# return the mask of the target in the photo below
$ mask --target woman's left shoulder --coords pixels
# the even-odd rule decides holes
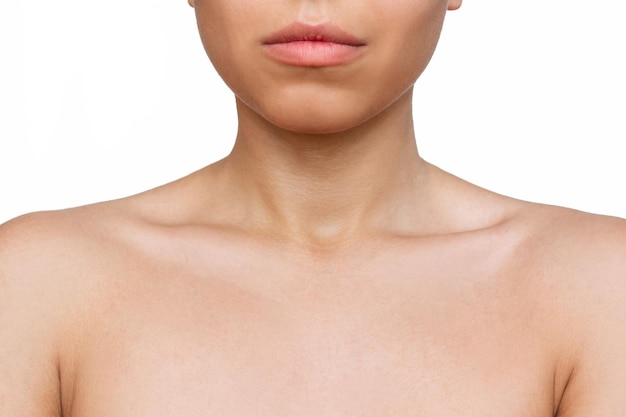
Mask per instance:
[[[572,263],[576,263],[581,269],[586,266],[596,269],[600,268],[604,269],[615,266],[626,267],[626,220],[618,217],[594,214],[560,207],[548,207],[545,211],[540,222],[543,226],[547,239],[550,235],[554,236],[555,243],[563,249]]]
[[[593,275],[604,273],[601,275],[620,277],[626,285],[626,219],[610,216],[594,214],[567,208],[529,203],[518,213],[517,222],[524,225],[527,244],[537,249],[535,253],[556,268],[578,270],[572,276],[584,276],[586,271],[595,271]]]
[[[626,343],[626,220],[616,217],[597,215],[558,207],[538,206],[530,209],[532,221],[535,247],[531,251],[541,261],[535,270],[541,278],[543,296],[537,293],[536,297],[549,301],[550,320],[560,341],[559,358],[569,376],[561,396],[558,416],[570,417],[596,414],[599,409],[602,415],[620,416],[626,404],[623,393],[626,386],[626,357],[623,350]]]

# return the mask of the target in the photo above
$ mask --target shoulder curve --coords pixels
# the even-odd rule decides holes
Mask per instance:
[[[21,256],[28,256],[28,252],[33,251],[33,255],[54,235],[53,230],[62,228],[58,220],[61,217],[51,212],[36,212],[23,215],[10,220],[0,226],[0,268],[10,266],[11,263],[22,261]]]
[[[563,318],[559,334],[564,340],[566,348],[560,353],[568,359],[568,377],[560,395],[559,416],[574,417],[593,414],[599,410],[604,415],[619,415],[626,404],[623,395],[623,388],[626,383],[626,361],[623,354],[623,347],[626,342],[626,220],[615,217],[590,214],[582,212],[556,210],[557,217],[544,224],[545,230],[541,232],[544,237],[552,237],[554,245],[548,253],[558,260],[552,266],[549,261],[545,268],[556,277],[556,296],[552,300],[558,314]]]
[[[82,229],[80,220],[76,215],[75,209],[51,211],[29,213],[10,220],[0,226],[0,262],[4,263],[9,261],[16,256],[28,254],[32,250],[39,255],[45,255],[45,249],[52,249],[56,244],[69,243],[72,237],[76,238]]]
[[[525,202],[517,208],[515,218],[519,223],[523,223],[529,236],[542,237],[557,243],[582,244],[599,243],[607,239],[621,241],[625,240],[626,226],[626,220],[618,217],[595,214],[564,207]]]
[[[626,343],[626,220],[616,217],[593,214],[562,207],[520,202],[508,224],[519,242],[515,252],[515,265],[521,271],[518,289],[526,289],[531,310],[539,318],[548,340],[548,348],[553,358],[555,415],[566,417],[576,417],[597,414],[597,410],[608,405],[612,413],[606,412],[597,415],[622,415],[615,411],[624,409],[623,390],[626,383],[626,362],[622,351]]]
[[[76,208],[55,211],[35,212],[20,216],[0,225],[0,282],[7,280],[41,286],[52,285],[62,286],[87,263],[94,260],[112,238],[116,223],[120,227],[120,221],[113,221],[115,208],[106,207],[84,206]]]
[[[519,215],[517,220],[524,225],[524,244],[526,252],[532,254],[533,259],[540,265],[541,269],[565,285],[588,287],[614,285],[626,285],[626,220],[622,218],[593,214],[561,207],[537,205],[531,205],[524,213]]]
[[[550,214],[543,221],[544,233],[551,233],[557,241],[566,246],[574,253],[582,256],[579,261],[591,261],[595,258],[599,260],[619,255],[624,255],[622,259],[626,262],[626,220],[620,218],[583,212],[570,209],[554,208]]]
[[[53,213],[35,213],[21,216],[0,225],[0,338],[2,345],[0,352],[0,373],[7,378],[0,378],[0,407],[0,415],[29,415],[60,416],[60,354],[66,335],[65,330],[69,315],[67,299],[64,295],[67,287],[61,278],[58,262],[54,260],[60,242],[54,235],[60,232],[53,232],[59,225]]]
[[[61,284],[56,278],[64,274],[59,274],[62,261],[61,253],[69,247],[75,233],[67,215],[56,212],[40,212],[23,215],[0,225],[0,283],[3,287],[44,288],[54,281]],[[32,290],[27,293],[32,295]]]

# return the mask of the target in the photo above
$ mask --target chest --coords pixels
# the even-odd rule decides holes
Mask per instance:
[[[73,380],[72,416],[221,416],[275,415],[294,416],[448,416],[550,416],[553,409],[553,367],[530,318],[508,303],[486,302],[480,291],[432,289],[387,285],[367,290],[343,286],[329,292],[327,287],[298,292],[289,303],[280,295],[255,291],[228,283],[218,282],[208,287],[158,286],[129,290],[95,315],[85,333]]]

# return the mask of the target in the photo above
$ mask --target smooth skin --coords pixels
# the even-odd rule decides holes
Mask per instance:
[[[446,12],[461,6],[461,0],[191,0],[196,13],[201,37],[209,57],[237,98],[239,126],[235,147],[228,157],[184,178],[136,196],[73,209],[22,216],[0,227],[0,417],[285,416],[405,416],[618,417],[626,411],[626,221],[520,201],[486,191],[440,170],[420,158],[415,143],[412,114],[412,87],[433,53]],[[330,22],[366,40],[366,51],[359,60],[334,68],[297,68],[277,63],[262,53],[260,39],[295,20],[313,24]]]

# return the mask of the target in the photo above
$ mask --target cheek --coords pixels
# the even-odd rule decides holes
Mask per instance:
[[[238,76],[232,73],[244,64],[247,58],[246,52],[249,48],[250,39],[246,39],[247,34],[257,32],[255,26],[259,24],[258,11],[253,8],[255,2],[240,0],[236,1],[228,0],[196,0],[195,13],[202,43],[209,58],[222,78],[230,85],[229,80]]]
[[[402,0],[396,0],[393,7],[387,5],[381,8],[377,25],[378,31],[381,35],[379,43],[382,47],[379,55],[381,64],[385,67],[382,71],[393,75],[398,80],[416,80],[430,61],[436,47],[447,8],[447,2],[439,0],[412,1]]]

